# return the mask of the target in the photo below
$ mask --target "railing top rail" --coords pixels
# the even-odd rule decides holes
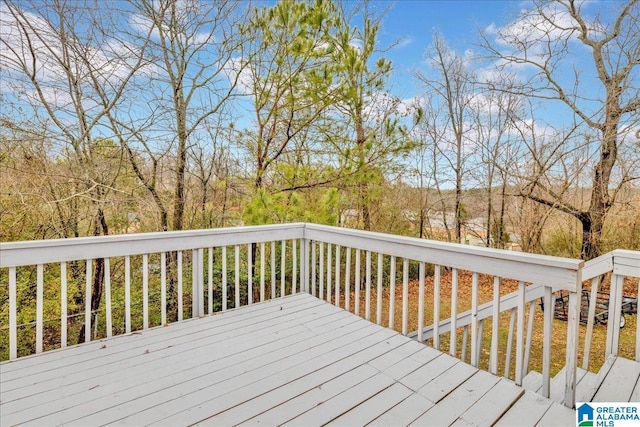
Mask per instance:
[[[293,223],[261,226],[250,226],[213,229],[147,233],[66,239],[0,243],[0,267],[4,268],[67,261],[170,251],[301,238],[305,238],[432,263],[551,286],[557,289],[575,290],[580,282],[610,271],[634,277],[640,277],[640,251],[616,250],[585,263],[581,260],[524,253],[443,242],[314,224]]]
[[[613,259],[614,268],[613,269],[614,274],[618,274],[633,277],[640,278],[640,251],[635,251],[618,249],[611,252]]]
[[[543,284],[557,289],[576,290],[580,279],[580,271],[584,264],[583,260],[532,254],[421,239],[394,235],[313,224],[305,224],[305,238],[346,246],[363,250],[369,250],[411,259],[437,264],[534,283]]]
[[[582,275],[584,280],[590,280],[597,276],[610,272],[627,276],[640,278],[640,251],[618,249],[585,262]]]
[[[585,262],[583,270],[583,280],[589,280],[595,277],[613,270],[613,251],[598,257]]]
[[[260,226],[249,226],[211,229],[142,233],[105,236],[0,243],[0,268],[14,267],[68,261],[161,252],[262,242],[303,238],[305,223],[292,223]]]

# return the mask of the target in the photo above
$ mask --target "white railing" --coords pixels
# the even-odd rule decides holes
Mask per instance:
[[[514,334],[514,327],[518,311],[519,291],[500,297],[499,284],[499,278],[495,277],[494,300],[488,302],[478,306],[476,317],[480,326],[479,335],[483,335],[485,319],[492,319],[492,330],[499,330],[499,316],[504,312],[509,312],[509,321],[506,350],[504,360],[504,376],[509,378],[511,370],[511,352]],[[526,345],[524,355],[523,377],[529,371],[533,337],[533,330],[535,322],[535,309],[537,301],[545,297],[545,287],[541,285],[532,285],[525,288],[525,304],[528,304],[528,316],[526,320],[527,334],[524,341]],[[430,325],[423,329],[423,340],[434,339],[436,333],[441,336],[446,333],[450,333],[453,321],[451,317]],[[463,343],[467,343],[470,326],[474,317],[471,309],[458,315],[455,321],[458,328],[463,328]],[[492,337],[490,360],[488,364],[490,373],[498,374],[498,357],[495,356],[498,346],[499,335],[495,333]],[[463,361],[467,360],[464,344],[461,357]],[[417,338],[418,332],[408,335]],[[552,307],[554,302],[553,294],[551,303]],[[544,306],[544,302],[540,305]]]
[[[631,287],[635,287],[635,295],[640,297],[640,251],[615,250],[585,263],[583,270],[583,279],[590,282],[590,289],[583,291],[585,303],[581,310],[583,318],[586,323],[586,330],[583,354],[583,369],[588,370],[590,366],[591,349],[595,324],[597,320],[606,322],[607,330],[605,352],[605,357],[612,355],[616,357],[619,353],[621,330],[624,326],[623,319],[623,304],[629,304],[624,297],[625,281],[629,292]],[[635,339],[635,347],[634,356],[635,360],[640,362],[640,324],[636,317],[636,328],[635,333],[630,333]],[[598,300],[608,301],[608,306],[606,310],[598,306]],[[603,292],[600,287],[605,281],[609,283],[608,289]]]
[[[50,330],[59,331],[58,348],[72,343],[68,328],[79,317],[85,341],[151,327],[304,291],[449,353],[495,374],[504,367],[503,374],[521,385],[530,363],[534,327],[543,330],[539,354],[543,378],[542,393],[549,397],[552,356],[553,310],[544,310],[542,322],[536,323],[535,303],[542,297],[545,307],[554,307],[554,295],[558,290],[568,293],[568,320],[562,327],[566,341],[560,363],[566,366],[564,405],[574,406],[577,369],[581,280],[599,276],[605,263],[616,274],[636,275],[637,252],[615,251],[611,258],[587,263],[577,260],[512,252],[310,224],[286,224],[268,226],[142,234],[30,242],[3,243],[0,247],[0,283],[8,289],[8,357],[12,359],[48,350],[52,340],[43,325],[55,322]],[[103,285],[101,304],[92,306],[91,294],[96,283]],[[608,347],[613,355],[618,345],[614,334]],[[95,282],[96,271],[100,271],[102,280]],[[611,316],[616,318],[615,302]],[[618,290],[615,279],[611,288]]]
[[[51,328],[59,338],[57,346],[47,340],[48,349],[67,346],[72,339],[69,335],[69,324],[79,318],[83,323],[79,336],[85,341],[183,320],[186,314],[196,317],[298,292],[299,282],[305,262],[299,247],[304,234],[304,224],[280,225],[109,236],[7,243],[0,245],[0,272],[4,286],[8,286],[8,326],[2,329],[8,330],[8,355],[9,359],[44,351],[44,325],[59,321],[59,333],[55,325]],[[100,305],[91,297],[96,285],[102,288]],[[18,313],[34,313],[30,320],[18,325]],[[75,300],[74,311],[68,306]],[[99,321],[105,321],[101,328],[97,327]],[[45,296],[56,294],[55,300]]]
[[[565,406],[574,406],[577,369],[579,291],[583,261],[483,248],[354,230],[307,224],[305,230],[305,247],[310,244],[310,293],[378,323],[396,329],[396,304],[401,314],[399,332],[415,337],[462,359],[469,357],[469,363],[480,368],[484,362],[491,373],[498,374],[501,321],[500,314],[506,310],[510,313],[508,342],[505,347],[505,374],[521,385],[527,369],[532,341],[533,316],[537,299],[542,297],[546,306],[553,307],[555,291],[569,292],[569,311],[566,326],[566,346],[563,363],[566,367]],[[543,394],[548,397],[550,389],[553,325],[553,310],[544,310],[542,353]],[[492,277],[492,298],[484,304],[479,303],[480,275]],[[517,292],[506,299],[502,290],[505,280],[517,281]],[[418,306],[409,302],[410,279],[418,281]],[[485,332],[491,332],[488,362],[482,360]],[[450,287],[446,300],[443,291],[445,270],[450,271],[446,286]],[[427,268],[432,269],[431,289],[427,289],[425,277]],[[484,327],[484,319],[492,317],[491,330]],[[401,279],[396,280],[396,268],[401,260]],[[426,290],[433,294],[432,304],[424,298]],[[409,319],[415,314],[415,331],[409,327]],[[471,276],[471,283],[462,283],[462,275]],[[510,360],[514,360],[515,372],[510,376]],[[432,319],[425,319],[426,309],[432,310]],[[410,269],[417,265],[418,272],[411,277]],[[471,306],[464,314],[459,308],[464,305]],[[469,296],[471,302],[459,300],[462,295]],[[515,334],[515,355],[511,351]],[[449,335],[448,342],[443,340],[445,334]],[[403,289],[398,296],[397,286]],[[388,321],[383,319],[386,310]],[[529,321],[525,332],[526,317]],[[409,312],[412,305],[415,313]]]

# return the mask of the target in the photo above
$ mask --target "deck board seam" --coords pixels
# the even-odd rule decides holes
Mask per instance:
[[[368,322],[361,321],[363,322],[354,322],[354,324],[356,323],[360,323],[359,328],[353,331],[348,332],[346,336],[353,334],[361,330],[366,327],[371,327],[371,325],[367,325]],[[136,401],[138,399],[144,398],[145,396],[149,396],[155,393],[151,393],[136,397]],[[327,335],[331,335],[331,332],[327,332],[326,336]],[[310,347],[312,348],[316,347],[320,344]],[[334,330],[333,338],[335,338],[335,332]],[[308,351],[308,347],[307,349],[301,351]],[[327,337],[327,341],[331,338]],[[260,368],[264,369],[264,366],[260,367]],[[179,384],[183,384],[185,383],[181,383]],[[288,356],[291,357],[291,355]],[[192,380],[187,380],[190,381]]]
[[[245,307],[248,311],[254,308],[268,311],[278,302],[300,305],[315,303],[318,307],[324,302],[309,295],[312,299],[307,298],[308,294],[298,293],[273,300],[258,303],[221,312],[195,319],[191,318],[178,322],[171,323],[166,326],[160,325],[144,330],[137,330],[127,334],[122,334],[89,342],[52,350],[43,353],[26,356],[19,359],[19,364],[14,361],[6,361],[0,362],[0,373],[4,375],[18,369],[27,369],[41,364],[40,360],[47,359],[48,363],[63,359],[70,348],[76,349],[76,355],[89,354],[106,343],[114,342],[113,347],[126,346],[120,339],[124,337],[135,337],[143,334],[147,338],[152,339],[157,335],[168,336],[167,332],[182,334],[182,331],[194,328],[207,329],[207,324],[199,321],[205,319],[211,321],[217,321],[224,316],[225,322],[232,322],[232,316],[227,316],[233,314],[238,316],[251,317],[251,311],[244,312]]]
[[[106,374],[114,373],[118,373],[122,374],[123,373],[116,370],[111,370],[113,371],[99,373],[93,377],[86,379],[86,378],[78,382],[72,383],[66,383],[64,387],[73,387],[71,388],[82,387],[82,383],[93,383],[94,379],[102,376]],[[223,363],[227,359],[232,358],[239,353],[245,352],[261,346],[268,345],[270,341],[266,341],[260,345],[246,348],[241,351],[237,350],[233,353],[227,354],[214,360],[218,363]],[[160,358],[153,361],[158,363],[162,362],[163,364],[167,362],[167,359],[181,357],[189,350],[186,350],[166,356]],[[129,370],[137,368],[138,365],[146,365],[145,368],[149,368],[148,362],[143,361],[136,365],[132,365],[127,367]],[[344,327],[355,322],[350,322],[348,321],[353,320],[348,317],[343,318],[345,322]],[[153,371],[150,369],[148,369],[144,372],[137,375],[142,376],[148,374]],[[7,396],[3,402],[3,404],[10,403],[15,400],[6,400],[10,396]],[[291,335],[287,335],[286,338],[294,339],[294,332],[291,332]],[[101,384],[103,386],[109,386],[109,382]],[[36,404],[41,405],[44,403],[41,401],[37,401]],[[304,328],[300,327],[299,331],[304,331]],[[313,339],[313,336],[309,336],[308,340],[309,339]],[[60,398],[68,398],[68,396],[64,396]],[[53,389],[51,388],[42,392],[44,392]],[[61,391],[58,387],[57,391]],[[158,369],[162,368],[161,365]],[[55,387],[55,384],[51,385]],[[220,370],[218,368],[216,371]]]

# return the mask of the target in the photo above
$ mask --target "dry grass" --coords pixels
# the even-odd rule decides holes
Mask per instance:
[[[565,364],[567,322],[554,318],[551,354],[551,372],[554,376]],[[543,313],[536,301],[533,328],[529,370],[542,371],[543,327]],[[400,331],[402,326],[402,297],[403,287],[401,282],[395,286],[395,312],[393,324],[389,322],[389,300],[390,290],[386,282],[382,292],[381,324]],[[604,362],[607,325],[595,325],[589,355],[589,371],[597,372]],[[633,359],[635,354],[635,336],[637,315],[626,315],[626,326],[621,331],[619,348],[621,356]],[[408,298],[408,331],[417,331],[418,315],[419,286],[417,280],[409,281]],[[504,374],[510,316],[508,311],[501,314],[498,327],[499,343],[499,372]],[[471,309],[471,273],[461,272],[459,276],[458,293],[458,313]],[[451,273],[442,274],[440,297],[440,321],[449,318],[451,311]],[[492,335],[492,319],[488,318],[485,322],[482,341],[480,367],[488,370]],[[425,280],[425,295],[424,320],[425,326],[434,324],[433,313],[433,278],[428,276]],[[479,275],[478,298],[479,304],[491,301],[493,297],[493,277]],[[377,322],[378,317],[377,306],[377,285],[374,278],[371,285],[370,321]],[[583,365],[586,326],[581,324],[579,330],[578,367]],[[501,283],[500,291],[501,297],[517,290],[517,282],[506,280]],[[629,280],[625,285],[624,295],[637,296],[638,287]],[[459,328],[457,334],[457,357],[462,357],[463,329]],[[448,352],[451,334],[447,333],[441,336],[441,350]],[[365,309],[365,289],[360,291],[360,315],[364,317]],[[353,290],[350,294],[350,311],[354,311],[355,296]],[[466,358],[470,357],[470,335],[467,341]],[[525,334],[530,311],[527,304],[525,320]],[[508,376],[513,377],[515,366],[511,361]],[[514,335],[512,346],[512,359],[515,354],[516,339]],[[341,304],[344,308],[344,295],[340,295]],[[334,294],[331,301],[335,300]]]

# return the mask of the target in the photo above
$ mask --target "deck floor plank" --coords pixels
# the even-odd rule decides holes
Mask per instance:
[[[58,399],[68,397],[98,384],[105,386],[111,381],[121,385],[120,378],[124,377],[133,381],[139,381],[135,373],[153,377],[155,370],[159,375],[171,364],[178,362],[182,368],[196,362],[187,356],[195,351],[210,353],[212,361],[232,355],[246,355],[246,350],[273,342],[269,334],[277,334],[282,340],[299,334],[303,336],[306,328],[298,324],[292,327],[286,317],[272,320],[266,327],[248,329],[238,326],[238,336],[225,339],[221,339],[213,334],[189,345],[188,343],[168,343],[162,351],[139,350],[134,354],[110,363],[98,363],[96,367],[88,371],[71,372],[61,371],[60,375],[42,382],[35,380],[29,384],[18,389],[3,391],[2,402],[22,401],[21,405],[27,405],[29,399],[38,406],[47,402],[41,395],[50,390],[56,390],[55,394],[48,394]],[[344,313],[336,313],[323,320],[311,315],[302,318],[310,320],[307,328],[315,327],[315,323],[324,324],[328,321],[350,323],[355,321]],[[59,381],[64,376],[64,385]],[[226,344],[221,349],[220,343]],[[135,374],[129,377],[129,373]]]
[[[146,362],[143,355],[140,361],[132,366],[124,368],[122,372],[110,371],[78,383],[70,382],[67,377],[64,384],[60,385],[57,393],[41,393],[35,394],[30,398],[7,403],[6,415],[15,412],[15,406],[26,408],[34,403],[29,412],[29,416],[43,415],[54,409],[58,411],[70,409],[87,411],[86,407],[79,407],[82,403],[95,404],[97,400],[110,400],[113,393],[118,393],[120,400],[124,401],[128,398],[133,398],[144,389],[152,387],[160,389],[174,385],[181,377],[192,378],[195,370],[201,369],[202,359],[190,357],[187,351],[173,353],[161,359]],[[286,332],[280,332],[280,340],[275,342],[267,335],[248,336],[235,347],[231,341],[223,347],[214,343],[199,349],[209,354],[209,363],[215,364],[210,373],[219,381],[243,369],[247,369],[256,364],[266,363],[265,356],[275,352],[274,359],[287,354],[281,347],[319,338],[301,326],[289,327]],[[347,327],[354,321],[351,317],[341,317],[331,324],[337,328],[342,326]],[[173,374],[170,378],[162,374],[173,368]],[[91,393],[86,393],[87,390],[92,390],[97,386],[96,390]],[[311,321],[307,326],[314,327]]]
[[[381,371],[385,371],[395,366],[400,366],[405,363],[407,358],[414,357],[423,357],[414,355],[420,351],[424,351],[427,347],[413,340],[411,340],[406,342],[395,351],[387,353],[369,362],[372,366]]]
[[[436,426],[448,426],[455,422],[457,418],[475,403],[499,381],[499,378],[484,371],[477,371],[463,383],[451,391],[426,412],[410,425],[419,426],[431,425]]]
[[[242,375],[246,378],[250,377],[251,372],[262,370],[271,363],[281,363],[286,357],[294,357],[297,351],[307,350],[337,338],[342,338],[345,343],[361,333],[361,329],[376,330],[363,323],[353,322],[343,327],[321,335],[312,335],[303,341],[295,340],[285,348],[278,346],[276,350],[266,354],[259,349],[254,351],[254,356],[245,361],[239,361],[232,357],[225,364],[211,363],[211,367],[208,372],[201,373],[203,364],[212,362],[214,352],[209,351],[191,356],[192,368],[175,372],[181,365],[171,368],[172,376],[161,375],[153,377],[148,377],[146,381],[137,384],[132,388],[121,390],[116,383],[115,388],[107,391],[103,398],[89,399],[84,405],[76,405],[68,410],[55,414],[67,423],[73,420],[66,417],[81,414],[91,414],[108,411],[121,415],[129,406],[134,411],[144,408],[146,401],[150,401],[149,405],[171,400],[171,396],[180,396],[185,393],[194,392],[205,386],[221,384],[228,387],[236,381],[238,375]],[[143,378],[145,372],[144,365],[141,365]],[[160,402],[153,402],[156,398],[160,398]],[[251,353],[245,353],[244,357],[248,357]],[[222,342],[220,348],[226,348]]]
[[[318,404],[349,389],[355,385],[376,375],[377,371],[373,368],[365,364],[332,379],[324,382],[314,387],[309,388],[304,392],[293,396],[287,395],[284,387],[273,391],[251,401],[252,405],[240,405],[223,412],[216,416],[200,422],[200,425],[229,425],[240,422],[240,425],[279,425],[309,410]]]
[[[483,396],[460,417],[452,426],[479,426],[479,427],[492,425],[508,410],[512,403],[518,400],[524,392],[523,388],[516,386],[515,383],[505,379],[501,379]]]
[[[630,402],[640,402],[640,378],[639,378],[633,391],[630,400]]]
[[[251,405],[251,399],[261,399],[263,395],[282,387],[288,387],[293,383],[304,379],[309,372],[314,373],[324,370],[320,375],[331,376],[336,365],[345,360],[347,364],[357,365],[365,363],[367,360],[389,351],[399,344],[393,335],[382,334],[378,331],[373,334],[362,338],[354,342],[336,349],[329,353],[310,359],[301,364],[267,377],[262,380],[242,389],[235,390],[223,396],[228,405]],[[219,403],[219,399],[212,399],[209,401],[196,407],[192,407],[169,418],[163,419],[160,424],[169,426],[185,420],[189,422],[197,422],[213,411]],[[338,377],[337,382],[342,380]]]
[[[199,381],[195,392],[185,387],[180,387],[172,393],[172,398],[160,405],[156,403],[158,398],[152,395],[145,399],[145,405],[151,405],[146,409],[127,417],[127,423],[137,424],[142,420],[162,421],[161,425],[173,425],[177,422],[196,422],[206,417],[208,413],[215,413],[244,402],[337,361],[344,357],[349,357],[371,346],[388,339],[394,335],[391,331],[381,329],[365,321],[361,322],[368,325],[357,333],[338,337],[334,336],[321,343],[314,342],[312,346],[294,355],[290,355],[264,367],[235,377],[222,384],[211,385],[206,381]],[[162,391],[162,399],[166,398],[166,391]],[[186,404],[191,406],[185,409]]]
[[[441,355],[441,353],[429,347],[422,347],[424,348],[412,354],[400,362],[394,364],[383,369],[382,370],[386,375],[394,379],[398,380],[404,377],[428,363]]]
[[[438,356],[425,363],[417,369],[403,376],[398,380],[403,384],[414,391],[418,390],[435,379],[441,373],[447,370],[457,363],[457,360],[444,354],[439,354]]]
[[[217,399],[212,407],[201,409],[206,412],[215,408],[226,409],[226,405],[232,405],[230,399],[236,396],[240,399],[246,399],[259,391],[257,382],[267,379],[266,384],[271,385],[269,379],[274,376],[276,381],[285,381],[288,377],[298,374],[297,368],[303,363],[309,363],[317,353],[328,354],[327,360],[334,358],[335,349],[341,347],[348,348],[355,353],[374,340],[382,340],[389,335],[368,325],[363,328],[354,329],[341,336],[337,332],[324,334],[316,339],[293,344],[274,353],[267,358],[262,358],[249,368],[232,364],[232,372],[228,370],[223,374],[225,379],[221,381],[213,374],[198,375],[197,369],[192,375],[186,374],[180,382],[169,388],[150,388],[145,395],[132,399],[128,399],[122,404],[100,412],[99,418],[108,423],[127,419],[127,423],[137,425],[142,421],[157,421],[183,411],[186,405],[192,405],[196,407],[214,398],[227,394],[226,399]],[[361,334],[370,334],[365,342],[357,341],[355,346],[352,341]],[[87,421],[79,420],[79,426]]]
[[[537,424],[535,426],[544,427],[573,426],[576,418],[575,411],[568,408],[554,401]]]
[[[299,294],[210,316],[54,351],[0,365],[0,425],[167,425],[296,425],[393,425],[485,425],[498,420],[498,425],[549,423],[563,419],[573,412],[540,396],[401,335],[367,321],[307,294]],[[637,377],[627,394],[638,393]],[[612,369],[611,380],[618,375]]]
[[[252,319],[254,323],[259,324],[261,315],[277,317],[281,314],[272,309],[276,307],[283,307],[283,311],[287,309],[305,309],[321,306],[321,302],[310,300],[299,294],[287,297],[275,299],[266,303],[254,304],[225,312],[197,319],[186,319],[181,322],[173,323],[165,327],[160,326],[141,331],[135,331],[130,334],[116,336],[62,349],[53,350],[48,352],[21,358],[19,363],[0,363],[0,374],[3,379],[3,383],[9,383],[15,377],[24,378],[24,370],[32,374],[65,368],[71,363],[76,365],[86,360],[102,359],[105,354],[153,344],[160,345],[165,341],[177,338],[191,339],[190,335],[199,331],[214,328],[232,330],[232,325]],[[130,343],[126,337],[135,337],[135,344]],[[95,352],[106,345],[104,352]]]
[[[397,404],[411,395],[412,391],[405,386],[396,382],[389,387],[338,417],[331,421],[328,425],[333,426],[346,426],[365,425],[369,423],[380,415],[386,412]]]
[[[367,400],[396,383],[391,378],[380,375],[375,375],[344,392],[325,401],[306,412],[283,424],[287,426],[299,426],[324,425],[355,407],[362,402]]]
[[[526,390],[513,405],[495,424],[495,427],[535,426],[552,405],[552,401],[532,391]]]
[[[431,408],[435,404],[422,396],[414,393],[372,421],[368,426],[375,427],[404,426],[408,425]]]
[[[243,404],[236,406],[217,415],[216,420],[222,424],[241,421],[245,421],[249,424],[257,424],[270,425],[283,423],[292,417],[282,419],[277,417],[276,412],[291,414],[297,414],[309,409],[320,401],[326,400],[329,392],[344,384],[365,379],[378,373],[376,369],[366,363],[368,361],[383,356],[389,352],[393,351],[403,344],[403,340],[398,336],[388,339],[384,344],[370,347],[360,352],[353,357],[344,358],[328,366],[273,390]],[[307,408],[303,402],[311,402]],[[272,421],[278,418],[280,422]],[[264,421],[269,417],[269,421]]]
[[[593,402],[629,402],[640,377],[640,363],[620,357],[617,357],[614,362],[593,398]]]
[[[434,403],[437,403],[460,385],[464,383],[470,378],[480,371],[478,369],[457,360],[452,366],[445,370],[435,371],[438,375],[416,391]],[[442,355],[448,359],[452,356]],[[491,377],[498,378],[493,376]]]
[[[15,369],[1,373],[4,387],[0,393],[5,393],[34,383],[44,383],[48,380],[57,378],[62,375],[89,373],[97,367],[128,360],[144,352],[152,353],[165,349],[169,346],[183,345],[190,348],[197,347],[198,343],[205,342],[215,336],[220,341],[237,337],[236,327],[239,323],[249,330],[259,330],[268,322],[275,322],[279,319],[284,320],[313,307],[320,307],[316,302],[310,301],[292,306],[284,305],[282,310],[269,310],[257,315],[235,316],[236,322],[229,322],[224,316],[212,316],[201,319],[201,322],[185,321],[191,326],[187,330],[171,326],[164,328],[155,328],[106,340],[100,344],[96,343],[88,343],[94,350],[86,353],[84,346],[73,347],[77,351],[70,352],[69,357],[63,358],[56,357],[65,351],[52,351],[53,362],[43,356],[47,353],[28,358],[24,362],[43,361],[38,365],[24,369]],[[22,363],[8,363],[1,366],[18,366]],[[225,322],[217,322],[216,317]],[[180,322],[174,326],[181,326]]]

